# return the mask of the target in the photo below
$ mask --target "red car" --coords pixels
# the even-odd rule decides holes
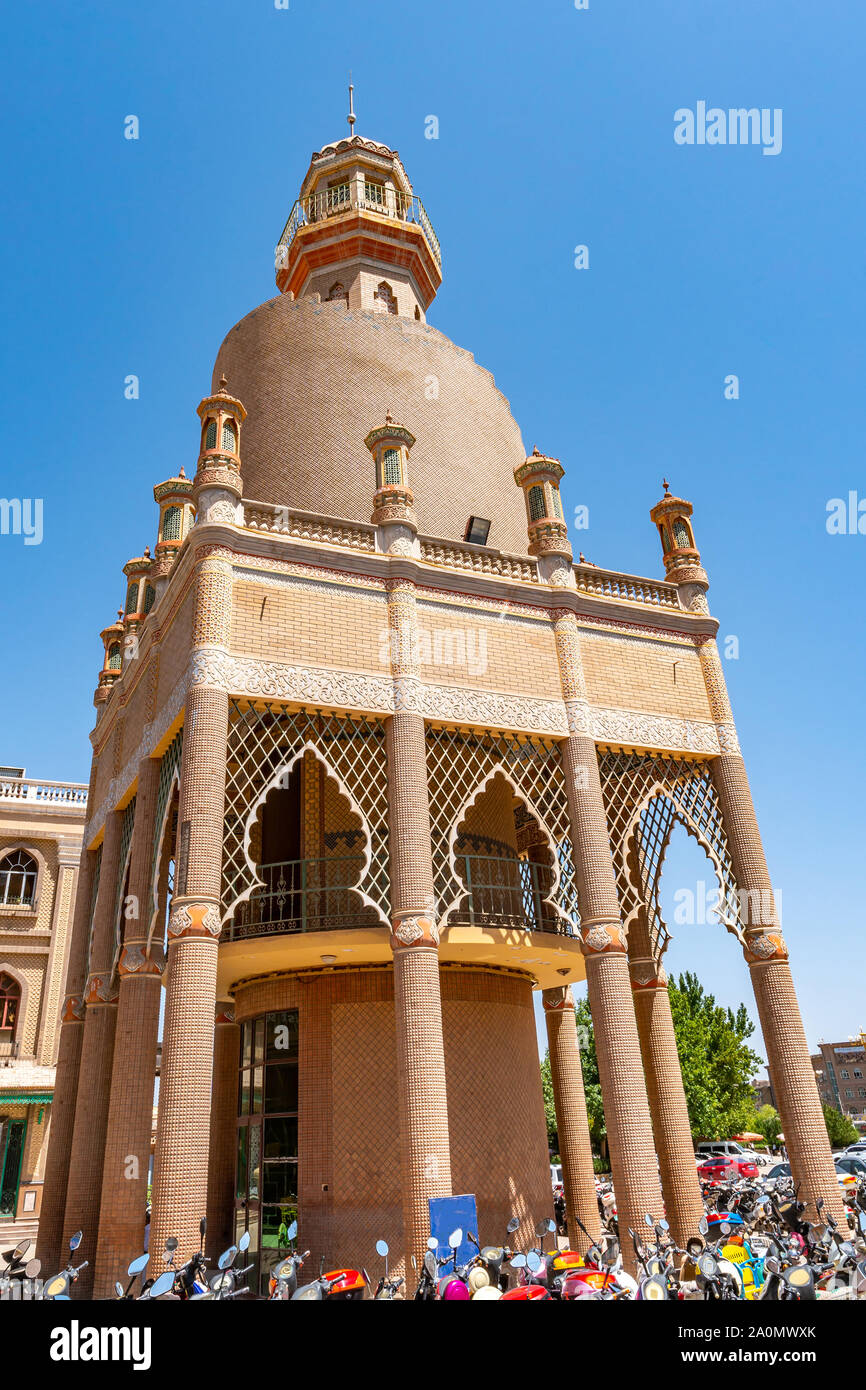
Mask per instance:
[[[742,1159],[730,1156],[719,1155],[711,1157],[697,1167],[697,1174],[701,1179],[718,1181],[734,1177],[738,1178],[755,1179],[758,1175],[758,1167],[751,1159]]]

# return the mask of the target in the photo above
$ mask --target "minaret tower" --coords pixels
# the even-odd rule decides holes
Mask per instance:
[[[338,302],[354,312],[379,312],[422,321],[442,281],[441,253],[436,235],[420,199],[416,196],[397,152],[382,144],[354,133],[353,88],[350,84],[349,136],[315,152],[275,252],[276,283],[281,292],[296,298],[320,296],[321,301]]]

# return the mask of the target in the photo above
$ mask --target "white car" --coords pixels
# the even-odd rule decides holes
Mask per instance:
[[[562,1187],[563,1183],[562,1165],[550,1163],[550,1167],[552,1188],[555,1190]]]

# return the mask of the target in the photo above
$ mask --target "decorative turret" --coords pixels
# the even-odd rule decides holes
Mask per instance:
[[[540,576],[547,582],[560,587],[572,587],[575,581],[572,566],[572,553],[564,518],[559,486],[564,470],[559,460],[541,454],[536,447],[530,456],[514,470],[515,481],[524,493],[528,523],[529,553],[538,557]]]
[[[144,555],[130,560],[123,568],[123,572],[127,579],[127,586],[123,618],[124,634],[134,634],[152,606],[155,598],[155,591],[148,578],[154,562],[147,547]]]
[[[124,615],[123,610],[118,610],[117,620],[100,633],[104,648],[104,659],[102,668],[99,674],[97,689],[94,695],[94,704],[99,708],[108,699],[113,685],[121,677],[123,661]]]
[[[197,523],[235,524],[239,519],[239,504],[242,494],[240,441],[241,427],[246,415],[245,407],[227,391],[227,379],[222,376],[217,393],[202,400],[196,410],[202,422],[201,447],[193,489]]]
[[[693,611],[707,612],[706,591],[709,583],[707,575],[701,564],[701,557],[695,543],[691,520],[693,508],[690,502],[671,495],[668,481],[663,479],[664,496],[651,510],[650,515],[660,534],[667,580],[679,586],[685,606]]]
[[[415,551],[418,522],[414,509],[414,497],[409,485],[408,462],[409,453],[415,442],[415,438],[408,429],[396,422],[388,409],[384,425],[369,432],[364,441],[373,456],[375,464],[376,488],[373,499],[374,507],[371,519],[380,528],[380,539],[383,551],[395,554],[407,554]]]
[[[159,507],[158,537],[148,585],[152,592],[146,603],[145,613],[149,612],[155,601],[160,598],[179,551],[193,523],[194,511],[192,497],[193,485],[182,466],[178,474],[156,485],[153,490],[153,496]]]
[[[335,301],[354,311],[380,312],[422,320],[442,281],[441,250],[429,219],[414,191],[397,153],[387,146],[354,134],[355,118],[350,87],[349,136],[314,153],[298,197],[276,248],[275,265],[277,287],[293,297],[319,296],[322,301]]]

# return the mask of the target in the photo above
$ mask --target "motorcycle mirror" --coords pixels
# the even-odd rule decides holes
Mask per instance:
[[[645,1213],[644,1220],[646,1225],[652,1230],[654,1224],[651,1216],[647,1213]]]
[[[512,1234],[517,1231],[520,1225],[520,1220],[516,1217],[512,1217],[507,1224],[507,1233]]]
[[[549,1218],[546,1222],[546,1233],[554,1233],[556,1229],[556,1224],[554,1220]]]
[[[521,1253],[516,1253],[511,1259],[510,1263],[512,1268],[517,1269],[523,1269],[526,1265],[526,1257]]]
[[[32,1245],[32,1241],[28,1239],[19,1243],[11,1253],[12,1262],[20,1262]]]
[[[69,1244],[70,1251],[75,1251],[81,1243],[84,1234],[80,1230],[71,1237]]]
[[[41,1269],[41,1262],[38,1258],[28,1261],[25,1267],[25,1276],[29,1279],[34,1279],[38,1276]]]
[[[455,1228],[448,1237],[448,1245],[453,1249],[459,1248],[463,1241],[463,1232],[462,1228]]]
[[[49,1299],[65,1297],[67,1284],[67,1276],[64,1274],[59,1274],[50,1279],[43,1287],[43,1296]]]
[[[116,1281],[114,1286],[116,1297],[121,1300],[124,1296],[124,1292],[123,1285],[118,1281]]]
[[[165,1242],[165,1248],[166,1252],[174,1253],[178,1247],[178,1239],[172,1236],[167,1238]]]
[[[384,1240],[380,1239],[376,1243],[376,1252],[381,1257],[387,1257],[389,1253],[389,1246]]]
[[[296,1220],[291,1223],[288,1229],[287,1234],[289,1241],[292,1242],[296,1241],[298,1230],[298,1224]]]
[[[238,1243],[238,1247],[241,1252],[245,1252],[249,1248],[250,1242],[250,1234],[248,1230],[245,1230],[242,1234]]]
[[[542,1267],[542,1260],[538,1253],[534,1250],[529,1252],[526,1258],[526,1265],[532,1273],[538,1272]]]
[[[824,1198],[819,1198],[816,1202],[816,1207],[819,1212],[823,1209],[824,1205]]]
[[[413,1253],[411,1256],[411,1262],[413,1271],[417,1271],[417,1262],[416,1258]]]
[[[428,1251],[434,1252],[438,1251],[438,1243],[435,1237],[431,1235],[427,1241],[427,1247]]]
[[[127,1270],[127,1276],[132,1277],[136,1276],[142,1272],[146,1267],[149,1261],[149,1254],[145,1253],[131,1262]]]
[[[436,1257],[432,1251],[429,1249],[424,1258],[424,1263],[425,1269],[430,1276],[435,1278],[437,1274],[437,1264]]]
[[[709,1228],[706,1216],[703,1216],[699,1222],[699,1229],[702,1235],[706,1236],[708,1232]]]
[[[232,1264],[238,1253],[238,1247],[233,1245],[220,1255],[218,1262],[218,1269],[225,1270]]]
[[[547,1220],[545,1219],[538,1223],[535,1229],[535,1236],[542,1237],[547,1233],[548,1229]]]
[[[732,1227],[730,1223],[726,1221],[719,1222],[719,1230],[722,1235],[728,1235],[731,1233]]]
[[[175,1277],[173,1271],[164,1271],[154,1282],[149,1291],[149,1298],[156,1298],[168,1293],[172,1289]]]
[[[206,1217],[202,1217],[199,1226],[200,1236],[203,1243],[206,1232],[207,1226],[207,1221]]]
[[[666,1218],[661,1218],[657,1224],[664,1232],[668,1232],[670,1228],[669,1223]]]

